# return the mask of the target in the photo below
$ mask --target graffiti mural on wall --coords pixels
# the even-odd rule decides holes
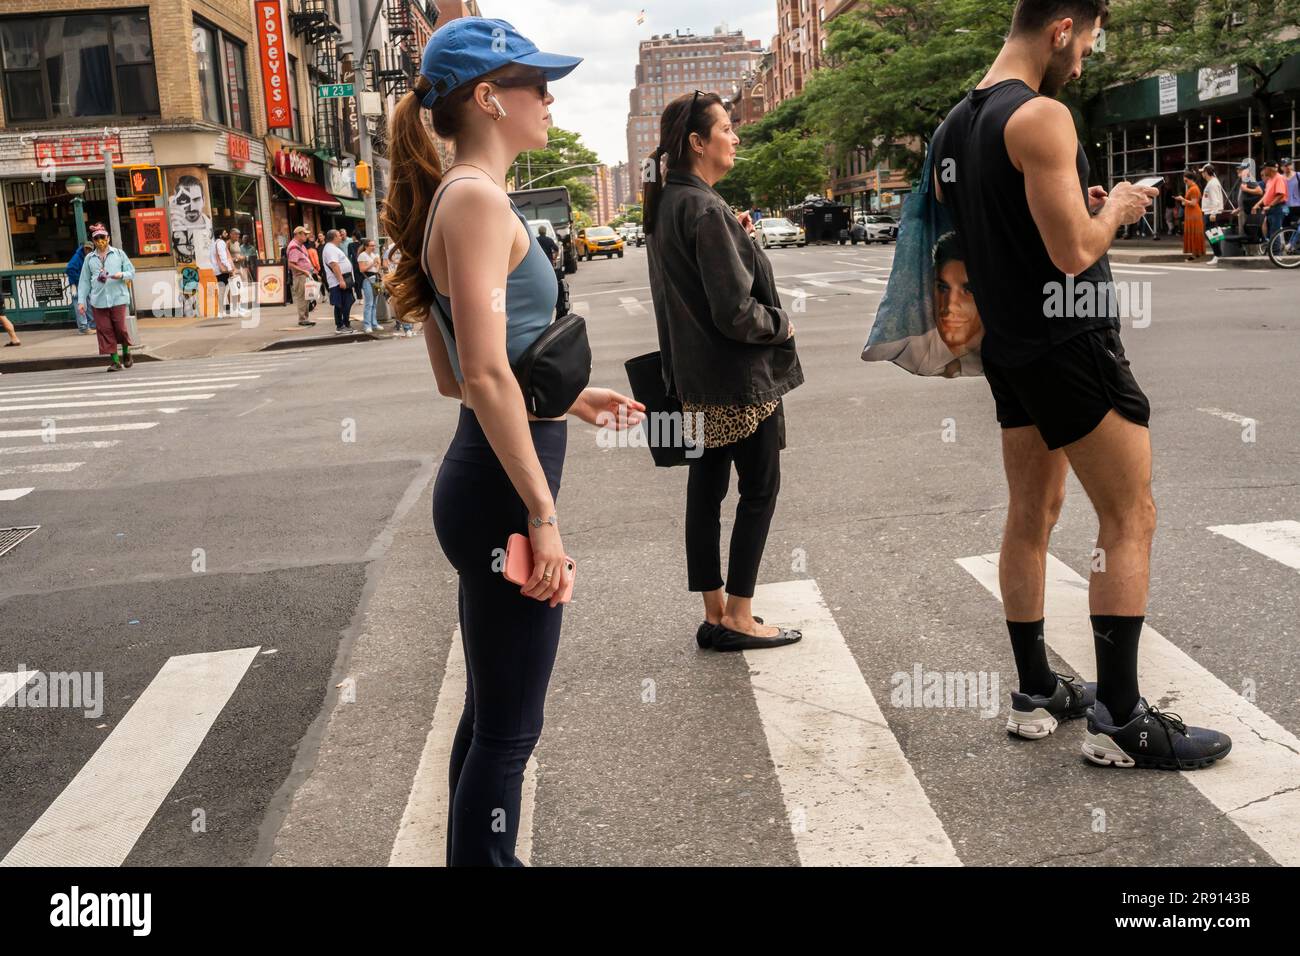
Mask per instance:
[[[199,177],[191,173],[174,174],[173,189],[168,198],[169,227],[178,273],[178,289],[182,314],[189,316],[200,314],[201,270],[211,270],[211,254],[213,245],[212,222],[207,212],[203,185]]]

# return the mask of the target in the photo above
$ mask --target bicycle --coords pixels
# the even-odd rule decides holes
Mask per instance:
[[[1290,269],[1300,267],[1300,234],[1295,227],[1285,227],[1270,237],[1267,247],[1267,254],[1271,262],[1279,268]]]

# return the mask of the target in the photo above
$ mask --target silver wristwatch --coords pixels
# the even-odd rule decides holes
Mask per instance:
[[[539,528],[544,524],[548,524],[556,527],[558,523],[556,514],[552,514],[548,518],[544,519],[540,517],[530,517],[530,525],[535,528]]]

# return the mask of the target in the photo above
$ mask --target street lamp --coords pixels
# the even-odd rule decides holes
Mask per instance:
[[[65,188],[72,199],[78,239],[78,247],[83,246],[87,240],[83,209],[83,197],[86,187],[86,182],[81,178],[75,175],[67,178],[65,182]]]

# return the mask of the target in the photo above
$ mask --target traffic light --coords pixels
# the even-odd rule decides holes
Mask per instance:
[[[359,191],[366,192],[370,191],[371,187],[371,170],[369,165],[364,162],[357,162],[355,166],[355,179],[356,187]]]

